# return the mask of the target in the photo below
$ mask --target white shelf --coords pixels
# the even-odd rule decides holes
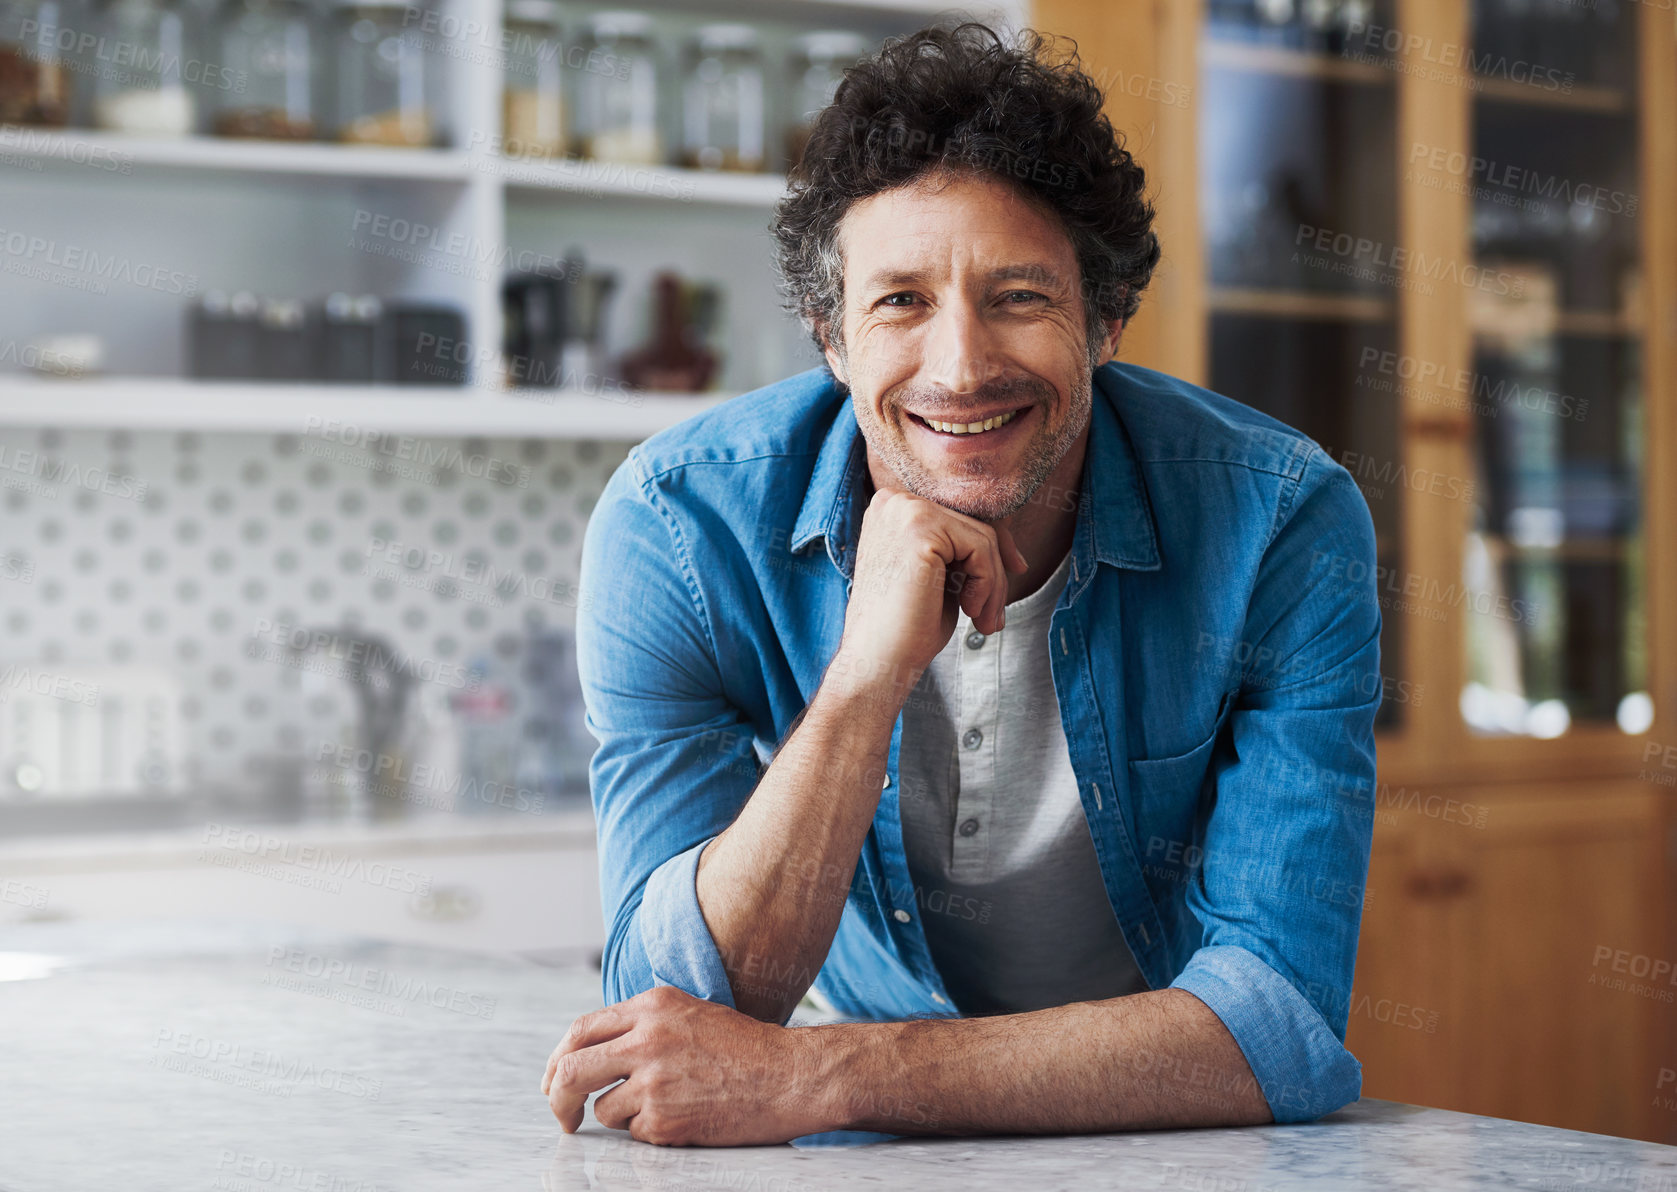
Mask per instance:
[[[228,139],[207,137],[145,138],[87,130],[50,131],[8,126],[0,129],[0,158],[19,158],[86,168],[121,171],[122,167],[212,171],[239,174],[256,173],[465,182],[473,171],[470,156],[463,151]]]
[[[588,197],[619,197],[676,202],[691,202],[769,208],[779,201],[787,189],[784,175],[692,170],[665,166],[632,165],[590,160],[561,159],[550,161],[505,159],[481,156],[472,159],[474,168],[501,178],[508,190],[528,192],[556,191]]]
[[[928,17],[959,9],[971,19],[1007,19],[1022,22],[1029,16],[1029,0],[981,0],[977,3],[961,5],[945,0],[795,0],[791,3],[780,0],[789,9],[804,8],[818,12],[824,9],[845,9],[874,10],[883,14],[916,17]]]
[[[494,392],[470,388],[410,388],[250,382],[202,382],[168,379],[38,379],[7,377],[0,380],[0,426],[277,433],[301,434],[348,425],[385,435],[508,437],[637,441],[726,400],[731,394],[634,394],[639,406],[602,397],[537,390]]]
[[[238,140],[204,137],[155,139],[81,130],[56,131],[0,126],[0,157],[125,172],[124,168],[219,172],[232,175],[250,174],[430,181],[462,183],[475,176],[500,179],[509,190],[554,191],[575,195],[771,207],[786,191],[784,175],[735,173],[575,159],[521,160],[463,151]]]

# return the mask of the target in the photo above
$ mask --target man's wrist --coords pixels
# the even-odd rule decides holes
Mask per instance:
[[[853,1024],[787,1028],[788,1040],[794,1051],[793,1065],[807,1110],[810,1132],[816,1133],[857,1128],[859,1073],[868,1069],[868,1032],[855,1030]]]
[[[827,667],[818,694],[837,710],[879,717],[888,724],[893,724],[920,677],[920,670],[907,670],[900,664],[869,657],[845,650],[842,646]]]
[[[928,1103],[910,1087],[902,1061],[903,1034],[918,1024],[882,1022],[787,1028],[798,1053],[796,1069],[807,1107],[810,1132],[861,1130],[896,1133],[936,1132],[942,1117],[941,1108]]]

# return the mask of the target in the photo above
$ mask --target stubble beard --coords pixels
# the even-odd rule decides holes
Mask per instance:
[[[879,426],[877,435],[868,438],[869,447],[908,492],[990,524],[1010,517],[1026,504],[1051,475],[1086,427],[1092,408],[1092,373],[1080,371],[1072,388],[1067,415],[1057,431],[1043,422],[1034,434],[1016,471],[996,477],[982,460],[953,461],[954,469],[969,468],[966,476],[939,477],[925,467],[890,423]],[[1039,393],[1043,383],[1035,382],[1020,392]],[[1040,402],[1034,408],[1047,409]]]

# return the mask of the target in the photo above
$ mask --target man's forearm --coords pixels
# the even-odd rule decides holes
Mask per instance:
[[[788,1041],[803,1073],[800,1081],[829,1129],[860,1129],[902,1134],[1061,1133],[1171,1127],[1260,1124],[1273,1120],[1269,1106],[1233,1036],[1206,1005],[1185,990],[1165,989],[1105,1001],[1079,1003],[1020,1015],[794,1028]]]
[[[825,960],[840,919],[861,848],[877,807],[899,702],[890,691],[853,682],[848,674],[831,672],[733,824],[704,849],[697,870],[696,891],[701,911],[728,973],[737,1009],[765,1021],[784,1022]]]

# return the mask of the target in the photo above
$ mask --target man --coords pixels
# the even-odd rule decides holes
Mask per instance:
[[[541,1083],[564,1130],[577,1129],[589,1094],[600,1122],[656,1144],[761,1144],[844,1127],[903,1133],[1063,1132],[1308,1120],[1358,1097],[1361,1069],[1343,1045],[1369,843],[1378,662],[1372,522],[1350,477],[1304,437],[1236,403],[1156,373],[1108,362],[1159,256],[1140,169],[1116,140],[1092,81],[1033,34],[1010,46],[980,25],[918,32],[853,70],[820,121],[774,222],[786,284],[828,365],[751,393],[640,445],[607,485],[586,533],[578,645],[591,728],[601,743],[592,768],[608,929],[604,1008],[571,1025]],[[783,1026],[809,990],[853,1022]]]

